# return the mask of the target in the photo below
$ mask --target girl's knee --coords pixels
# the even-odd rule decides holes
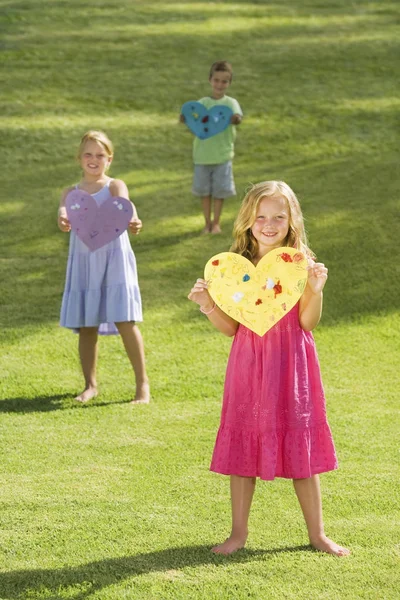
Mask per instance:
[[[138,331],[138,327],[135,321],[128,321],[124,322],[115,322],[115,325],[120,333],[128,331]]]
[[[88,337],[97,335],[98,331],[98,327],[97,326],[95,327],[83,327],[79,328],[79,335]]]

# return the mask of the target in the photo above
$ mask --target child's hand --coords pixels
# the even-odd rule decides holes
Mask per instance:
[[[328,275],[328,270],[323,263],[316,263],[311,260],[308,269],[308,284],[311,290],[315,294],[320,293],[323,289],[326,283]]]
[[[135,217],[130,221],[129,226],[129,231],[134,235],[138,235],[140,231],[142,228],[142,221],[137,217]]]
[[[58,226],[60,230],[64,232],[68,232],[71,230],[71,226],[70,222],[67,217],[61,214],[61,215],[58,216]]]
[[[238,114],[233,114],[231,118],[231,124],[237,125],[240,124],[242,120],[242,116]]]
[[[202,279],[197,279],[197,280],[190,292],[188,296],[188,299],[200,305],[200,307],[207,311],[211,309],[215,305],[207,289],[207,282]]]

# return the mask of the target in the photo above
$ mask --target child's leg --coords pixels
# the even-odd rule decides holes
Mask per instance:
[[[203,213],[205,221],[205,226],[203,230],[203,234],[209,233],[211,229],[211,196],[205,196],[201,198],[202,206]]]
[[[213,548],[212,552],[228,555],[244,547],[247,540],[248,532],[248,520],[256,482],[256,478],[243,477],[232,475],[230,479],[232,518],[232,530],[228,539],[223,543]]]
[[[221,233],[221,229],[219,223],[222,210],[223,203],[223,199],[218,198],[214,198],[214,217],[211,228],[211,233],[216,234]]]
[[[149,382],[146,371],[143,340],[140,331],[135,322],[118,322],[116,325],[123,340],[124,346],[134,371],[136,380],[136,391],[133,403],[148,403],[150,400],[150,391]]]
[[[214,217],[210,233],[217,234],[221,233],[220,220],[224,198],[227,198],[236,194],[235,186],[233,176],[232,161],[227,161],[227,162],[220,164],[214,166],[212,172],[212,186],[211,191],[214,198]]]
[[[82,327],[79,331],[79,352],[81,365],[85,381],[85,390],[74,399],[80,402],[86,402],[98,395],[97,394],[96,370],[98,351],[98,331],[97,327]]]
[[[322,505],[319,476],[315,475],[306,479],[294,479],[293,483],[305,520],[311,545],[318,550],[333,554],[338,556],[342,556],[350,554],[349,550],[340,546],[325,536],[322,514]]]

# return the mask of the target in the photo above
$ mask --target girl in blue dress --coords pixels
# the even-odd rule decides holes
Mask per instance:
[[[78,157],[83,173],[80,181],[77,185],[66,188],[62,194],[58,214],[58,225],[62,232],[70,232],[70,240],[65,287],[62,301],[60,325],[79,333],[79,354],[86,387],[75,399],[81,402],[87,402],[98,394],[96,371],[98,351],[98,335],[120,334],[135,374],[136,382],[136,392],[132,403],[148,403],[150,398],[149,382],[146,372],[143,339],[136,323],[143,320],[135,257],[131,247],[127,230],[115,240],[92,252],[72,231],[65,205],[65,200],[69,192],[75,189],[80,189],[90,194],[99,206],[111,197],[130,198],[126,184],[121,180],[109,178],[106,173],[113,159],[113,144],[102,131],[88,131],[82,138],[79,148]],[[133,206],[133,216],[129,225],[129,230],[133,235],[138,235],[143,225]]]

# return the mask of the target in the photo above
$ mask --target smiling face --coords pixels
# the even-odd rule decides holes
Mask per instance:
[[[289,232],[290,214],[288,203],[286,199],[279,194],[262,198],[258,205],[255,220],[250,230],[258,244],[258,254],[260,258],[273,249],[284,245]]]
[[[227,71],[215,71],[211,76],[209,80],[212,88],[212,96],[214,99],[218,99],[222,98],[225,94],[226,89],[229,87],[231,80],[231,74]]]
[[[102,144],[93,140],[88,140],[83,147],[80,156],[80,163],[86,177],[93,178],[98,178],[104,175],[105,172],[110,165],[113,157],[109,155]]]

